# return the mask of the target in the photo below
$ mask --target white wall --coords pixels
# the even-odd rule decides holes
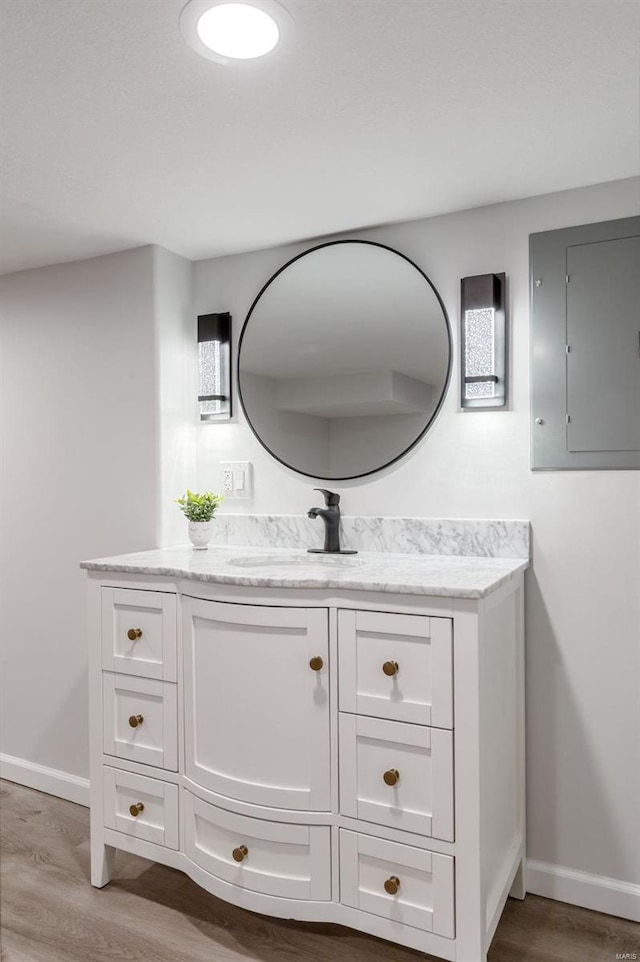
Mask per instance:
[[[154,282],[154,343],[157,379],[155,388],[158,440],[157,469],[160,486],[157,543],[162,546],[185,542],[186,538],[185,519],[175,502],[188,488],[194,489],[196,482],[196,426],[198,415],[197,392],[197,320],[192,308],[192,291],[191,262],[160,247],[153,247]]]
[[[153,268],[151,247],[95,259],[18,273],[0,279],[2,490],[1,586],[2,654],[0,729],[4,754],[84,777],[88,772],[86,597],[85,577],[78,567],[80,559],[147,548],[156,543],[157,494],[156,475],[157,436],[153,342]]]
[[[534,567],[528,578],[527,643],[529,857],[534,860],[628,882],[639,882],[638,813],[638,656],[640,636],[640,478],[636,472],[582,472],[532,473],[529,468],[529,371],[528,233],[632,215],[639,211],[639,181],[629,180],[351,234],[383,242],[411,257],[431,278],[446,303],[456,339],[460,277],[492,271],[508,273],[512,335],[512,400],[509,412],[458,413],[457,369],[444,407],[427,438],[401,462],[369,479],[332,485],[342,493],[344,513],[457,517],[530,518],[533,526]],[[236,405],[237,422],[199,428],[198,485],[217,489],[220,459],[248,459],[254,463],[255,495],[253,502],[228,503],[223,510],[304,514],[313,501],[312,483],[272,460],[253,437]],[[275,270],[312,242],[201,262],[194,266],[196,311],[231,311],[236,339],[253,298]]]
[[[171,499],[195,483],[194,347],[196,326],[191,305],[191,263],[159,248],[147,247],[105,257],[23,272],[0,278],[1,479],[0,602],[2,664],[0,698],[0,751],[19,763],[3,764],[3,773],[47,787],[33,767],[40,765],[83,779],[88,775],[86,597],[85,574],[77,567],[82,559],[144,549],[185,540],[184,520]]]

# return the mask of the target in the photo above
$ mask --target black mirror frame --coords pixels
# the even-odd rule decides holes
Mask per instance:
[[[277,461],[289,469],[305,477],[333,482],[354,480],[375,474],[391,466],[407,455],[424,437],[434,422],[443,405],[449,389],[453,367],[453,345],[451,325],[445,305],[439,293],[430,279],[412,259],[392,247],[378,242],[358,239],[343,239],[319,244],[293,257],[278,269],[263,286],[252,303],[242,327],[238,344],[236,364],[236,380],[241,407],[250,429],[263,448]],[[414,267],[424,278],[435,295],[441,308],[445,324],[449,348],[449,356],[446,376],[441,395],[432,415],[422,431],[401,453],[378,467],[360,474],[329,478],[300,470],[287,462],[273,452],[257,432],[248,413],[242,394],[240,365],[242,352],[242,343],[252,314],[262,296],[279,275],[298,260],[320,249],[341,244],[363,244],[384,249],[402,258]]]

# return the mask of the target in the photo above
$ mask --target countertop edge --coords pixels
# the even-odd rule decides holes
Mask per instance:
[[[257,577],[240,574],[197,572],[175,565],[157,565],[102,561],[81,561],[80,568],[89,571],[172,577],[204,583],[256,588],[286,588],[296,590],[325,589],[359,591],[372,591],[419,596],[446,597],[474,600],[479,600],[489,596],[529,567],[530,562],[526,559],[512,559],[515,568],[496,578],[487,588],[450,588],[440,585],[406,585],[376,581],[324,578],[286,577],[270,576],[263,572]]]

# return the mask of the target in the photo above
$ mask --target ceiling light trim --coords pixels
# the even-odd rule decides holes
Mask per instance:
[[[284,52],[291,43],[295,27],[291,14],[276,0],[189,0],[180,15],[179,22],[182,35],[187,44],[197,53],[206,59],[225,65],[244,65],[258,62]],[[203,14],[212,8],[223,4],[251,6],[270,16],[276,23],[279,33],[279,39],[274,48],[257,57],[239,58],[224,56],[205,46],[198,33],[198,23]]]

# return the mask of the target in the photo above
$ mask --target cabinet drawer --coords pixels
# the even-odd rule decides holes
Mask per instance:
[[[453,732],[354,715],[339,714],[340,754],[340,811],[346,815],[431,837],[453,841]]]
[[[340,610],[338,614],[339,664],[339,710],[441,728],[453,728],[452,687],[452,623],[450,619],[378,612]]]
[[[178,786],[161,782],[162,781],[104,766],[104,817],[105,827],[173,849],[178,849]]]
[[[119,674],[103,672],[104,753],[174,771],[177,771],[177,722],[176,685],[171,683]]]
[[[454,861],[452,857],[340,829],[340,878],[341,902],[349,906],[407,925],[451,939],[455,937],[454,914]]]
[[[108,670],[176,682],[176,597],[171,594],[151,591],[109,588],[103,588],[101,594],[103,667]]]
[[[330,827],[286,824],[243,816],[220,809],[183,790],[185,854],[207,872],[227,882],[251,891],[284,898],[329,901],[331,896],[330,851]],[[234,851],[241,860],[234,859]]]

